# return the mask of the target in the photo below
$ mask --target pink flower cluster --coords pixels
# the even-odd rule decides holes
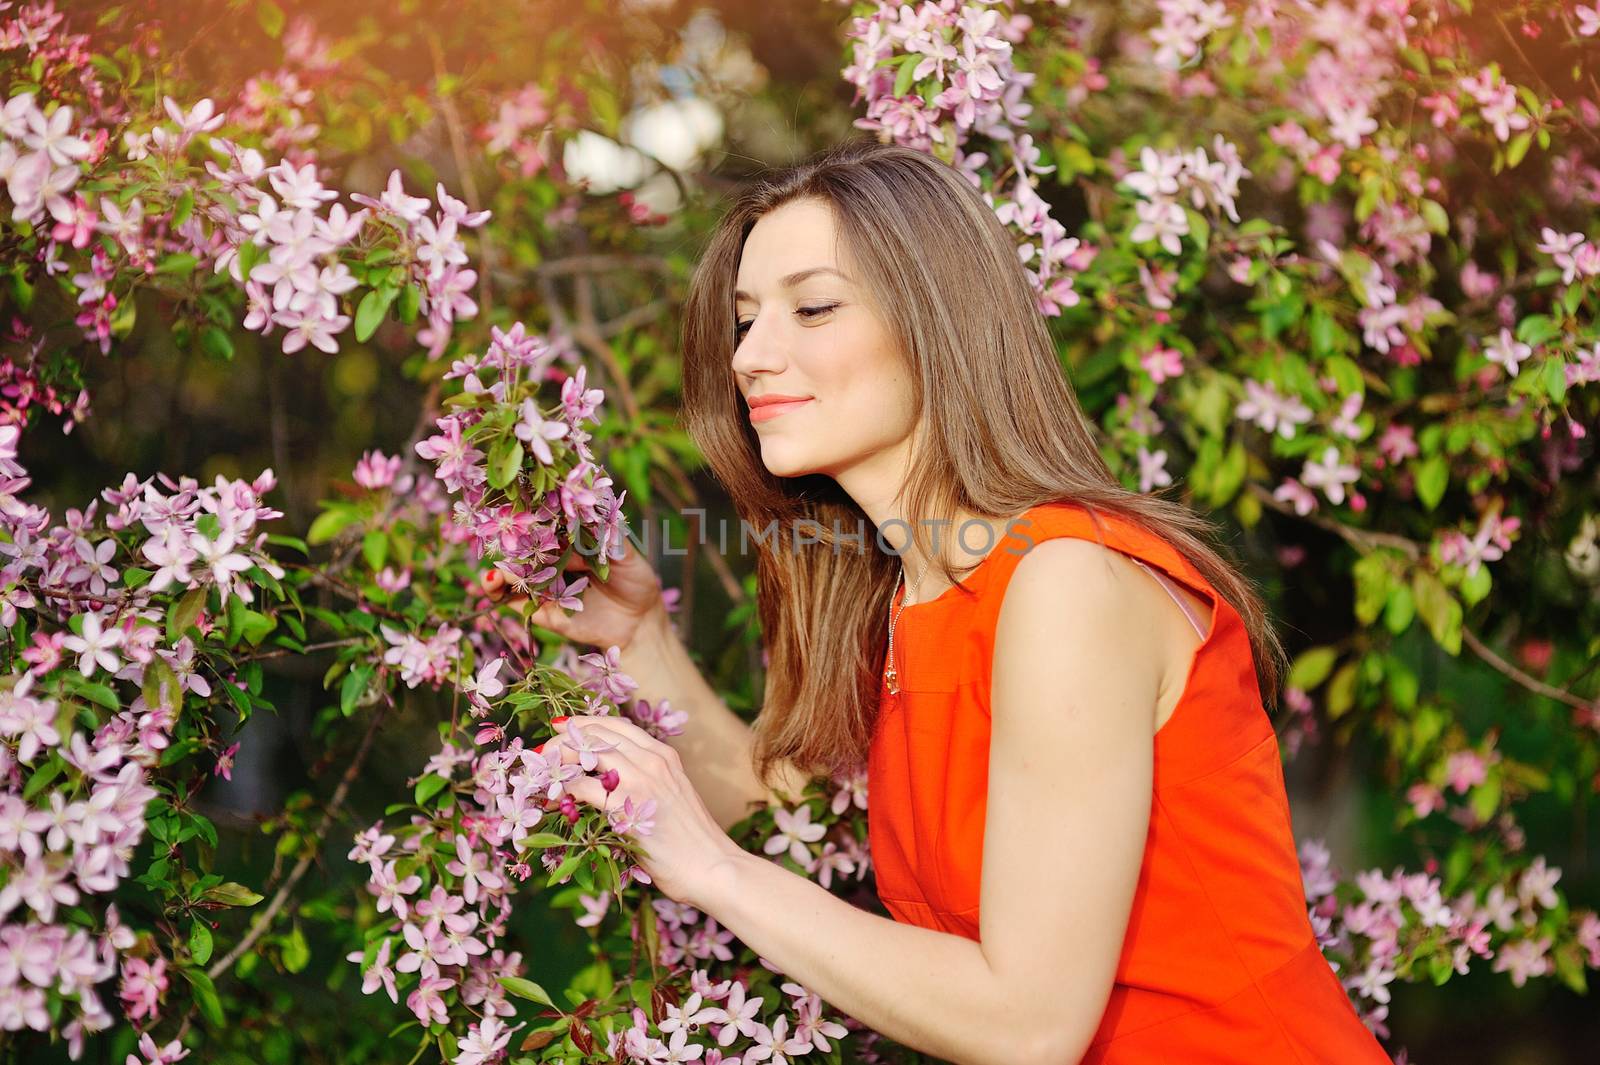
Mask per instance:
[[[1510,549],[1519,532],[1522,519],[1515,517],[1502,517],[1497,507],[1482,516],[1477,532],[1470,538],[1464,533],[1457,531],[1446,533],[1439,538],[1439,557],[1444,563],[1464,566],[1468,577],[1474,576],[1485,562],[1498,561]]]
[[[593,756],[607,745],[580,732],[558,741],[578,753],[581,762],[562,764],[556,742],[541,751],[526,749],[520,737],[507,738],[496,748],[475,753],[447,742],[423,771],[450,781],[456,797],[449,813],[413,815],[409,825],[387,833],[381,821],[357,836],[349,858],[370,865],[369,887],[379,913],[392,913],[395,920],[350,959],[363,965],[365,993],[382,989],[398,1004],[399,981],[417,973],[417,982],[405,1002],[424,1025],[449,1018],[448,996],[457,991],[459,1002],[487,1018],[513,1016],[499,977],[521,975],[521,955],[498,949],[511,911],[515,882],[531,876],[532,837],[547,817],[547,804],[558,803],[567,821],[577,820],[577,810],[564,784],[596,767]],[[590,664],[588,675],[573,679],[590,693],[589,712],[606,712],[605,692],[632,686],[632,681],[609,673],[601,656],[572,657],[566,648],[554,667]],[[617,831],[647,833],[649,810],[611,810],[610,822]],[[425,883],[428,866],[418,857],[439,848],[454,856],[443,866],[449,881]],[[499,695],[504,686],[484,684],[484,676],[499,673],[498,664],[459,682],[473,694]],[[561,846],[541,850],[538,860],[549,873],[566,858]],[[479,1026],[467,1038],[492,1042],[496,1029]],[[649,882],[643,870],[634,865],[627,871],[632,879]]]
[[[80,202],[69,197],[82,175],[82,163],[93,155],[94,147],[75,130],[73,108],[59,105],[45,113],[31,91],[12,96],[0,108],[0,175],[12,204],[11,221],[38,225],[48,212],[74,232]]]
[[[117,959],[137,942],[108,905],[102,932],[76,925],[67,912],[115,889],[130,873],[129,860],[146,830],[145,806],[158,795],[148,778],[169,743],[185,693],[209,696],[212,682],[197,671],[195,643],[186,634],[171,647],[159,646],[165,610],[154,596],[215,587],[221,599],[253,597],[243,572],[254,567],[281,578],[284,572],[259,551],[265,534],[255,535],[256,522],[281,516],[260,501],[274,481],[269,470],[253,483],[220,479],[208,489],[187,478],[139,481],[131,475],[82,511],[70,510],[64,525],[53,525],[49,511],[17,498],[30,481],[16,458],[17,426],[0,426],[0,528],[9,538],[0,545],[0,622],[10,627],[24,608],[42,620],[21,656],[28,669],[0,681],[0,863],[5,880],[0,902],[0,1028],[51,1030],[46,995],[54,989],[72,1004],[73,1016],[60,1028],[76,1058],[86,1034],[107,1028],[112,1021],[95,988],[117,972]],[[130,683],[140,693],[91,732],[63,722],[57,699],[42,693],[43,682],[63,671]],[[166,982],[163,960],[123,958],[121,1000],[130,1019],[153,1023]],[[48,758],[58,758],[65,768],[52,787],[31,798],[23,795],[28,776]],[[159,659],[177,684],[154,706],[143,691],[147,669]],[[157,570],[136,588],[121,587],[135,546]],[[102,500],[109,507],[98,529],[95,515]]]
[[[697,1061],[705,1065],[753,1065],[762,1061],[780,1065],[813,1052],[828,1053],[833,1049],[830,1040],[842,1038],[850,1032],[846,1026],[823,1017],[821,998],[794,981],[782,981],[780,990],[790,996],[786,1010],[779,1008],[760,1020],[766,997],[749,995],[747,986],[737,978],[713,982],[708,970],[699,967],[690,974],[690,995],[680,1004],[667,1004],[666,1015],[657,1026],[660,1036],[650,1035],[651,1021],[642,1009],[632,1009],[632,1025],[612,1034],[605,1049],[610,1056],[623,1056],[634,1065]],[[724,1050],[742,1037],[751,1041],[740,1053],[730,1054]],[[709,1039],[704,1043],[690,1042],[703,1028]],[[663,909],[659,899],[656,905],[659,914]],[[658,921],[672,921],[664,915]]]
[[[1236,147],[1218,133],[1212,140],[1217,159],[1212,160],[1202,146],[1188,152],[1160,151],[1147,146],[1140,151],[1140,168],[1123,176],[1122,181],[1142,198],[1134,207],[1138,221],[1129,236],[1136,243],[1156,240],[1168,254],[1177,255],[1181,253],[1181,238],[1189,233],[1189,222],[1181,202],[1185,194],[1194,209],[1210,208],[1222,211],[1234,222],[1240,221],[1235,204],[1241,178],[1251,175],[1243,165]]]
[[[869,16],[853,18],[847,36],[852,43],[852,61],[842,72],[867,112],[853,124],[900,144],[945,157],[982,190],[980,170],[990,163],[990,153],[969,150],[969,140],[978,135],[1007,150],[1016,181],[1010,198],[996,202],[992,189],[982,191],[1002,222],[1018,230],[1023,239],[1018,249],[1034,287],[1040,313],[1051,317],[1080,302],[1071,275],[1086,268],[1093,255],[1052,216],[1047,202],[1036,191],[1037,178],[1056,169],[1042,164],[1030,133],[1018,133],[1033,107],[1023,97],[1036,75],[1016,69],[1012,50],[1032,25],[1032,18],[991,5],[947,0],[924,0],[916,5],[881,4]],[[909,71],[910,86],[896,93],[903,69]]]
[[[1421,293],[1406,301],[1400,300],[1391,274],[1378,262],[1370,260],[1363,282],[1357,289],[1363,305],[1356,315],[1362,330],[1363,342],[1372,349],[1384,354],[1406,349],[1411,342],[1408,333],[1419,334],[1444,311],[1443,305],[1431,296]]]
[[[448,491],[461,495],[455,506],[455,523],[468,530],[476,557],[501,557],[496,564],[518,595],[548,585],[552,599],[568,607],[577,606],[577,594],[588,584],[586,576],[570,583],[551,565],[581,526],[592,529],[600,546],[597,554],[618,557],[626,523],[621,510],[627,492],[617,494],[588,444],[592,436],[585,425],[597,424],[604,391],[586,386],[586,366],[562,381],[558,405],[548,410],[538,402],[538,392],[556,356],[556,349],[518,323],[509,330],[494,329],[487,353],[456,360],[446,377],[461,380],[466,393],[482,403],[436,419],[437,433],[417,443],[415,453],[436,465],[436,475]],[[490,488],[486,449],[479,448],[474,429],[498,426],[510,412],[510,436],[536,464],[556,473],[555,486],[536,501],[525,498],[517,477],[502,489]],[[502,425],[500,440],[508,442]]]
[[[1159,24],[1150,31],[1151,40],[1157,46],[1152,59],[1157,65],[1174,71],[1197,56],[1205,39],[1217,30],[1232,25],[1234,20],[1221,0],[1156,0],[1161,16]]]
[[[1403,959],[1410,966],[1430,964],[1456,974],[1466,974],[1474,957],[1492,961],[1492,972],[1507,972],[1515,986],[1553,971],[1552,947],[1558,937],[1574,943],[1587,967],[1600,967],[1600,917],[1592,911],[1578,911],[1559,929],[1551,914],[1561,903],[1553,888],[1562,874],[1538,856],[1507,881],[1491,885],[1480,899],[1472,888],[1453,899],[1442,898],[1440,878],[1427,872],[1407,873],[1398,869],[1387,876],[1375,868],[1354,877],[1354,898],[1342,898],[1328,848],[1317,840],[1305,840],[1299,850],[1311,923],[1321,946],[1338,960],[1329,960],[1353,996],[1366,1024],[1381,1036],[1386,1036],[1391,984]]]
[[[1498,141],[1508,141],[1513,131],[1526,130],[1530,125],[1530,116],[1520,108],[1516,87],[1505,81],[1496,64],[1492,64],[1473,75],[1460,78],[1457,86],[1478,106],[1479,117],[1493,132]]]
[[[510,154],[517,164],[519,175],[524,179],[535,177],[547,166],[551,150],[549,126],[552,116],[545,93],[539,85],[530,83],[500,101],[494,118],[482,127],[479,135],[485,142],[485,150],[491,155]]]
[[[75,425],[88,417],[90,396],[86,389],[80,389],[74,400],[68,401],[69,391],[42,379],[40,372],[46,365],[47,338],[37,333],[21,318],[14,318],[6,332],[0,335],[14,353],[11,358],[0,359],[0,425],[26,425],[33,407],[41,408],[55,415],[63,415],[62,433],[70,434]],[[77,324],[87,327],[94,315],[88,312],[80,316]],[[109,317],[105,322],[106,335],[109,336]]]
[[[323,185],[313,161],[297,167],[286,161],[267,167],[259,152],[216,137],[211,146],[230,160],[226,170],[209,163],[208,167],[243,209],[234,215],[216,200],[210,210],[225,244],[215,257],[214,269],[225,270],[244,287],[250,307],[244,326],[269,335],[276,326],[286,330],[282,348],[288,354],[310,345],[329,353],[338,351],[338,337],[352,322],[341,310],[340,298],[355,288],[358,281],[339,256],[371,229],[391,234],[408,280],[420,289],[419,311],[428,316],[428,326],[419,337],[435,358],[442,353],[455,321],[476,316],[477,306],[471,295],[478,276],[468,263],[460,230],[482,225],[489,217],[487,211],[471,212],[440,185],[436,190],[438,211],[428,216],[429,201],[405,193],[398,170],[392,172],[385,191],[377,198],[354,193],[350,198],[365,207],[352,213],[337,201],[340,193]],[[247,279],[240,263],[241,248],[247,243],[266,250],[265,261],[254,264]],[[270,192],[258,187],[263,178],[272,186]]]

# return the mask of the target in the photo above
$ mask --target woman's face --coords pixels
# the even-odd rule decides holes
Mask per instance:
[[[837,245],[831,207],[822,201],[790,201],[762,217],[747,236],[738,270],[735,295],[736,345],[731,365],[746,403],[770,396],[792,397],[797,402],[747,407],[766,468],[775,476],[829,475],[869,510],[893,500],[906,470],[912,422],[912,382],[892,340]]]

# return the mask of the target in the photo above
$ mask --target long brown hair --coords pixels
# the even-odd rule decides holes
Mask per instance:
[[[898,338],[912,371],[919,422],[903,502],[916,544],[929,553],[927,519],[954,520],[959,508],[996,520],[1007,520],[1042,502],[1063,500],[1125,517],[1168,541],[1235,608],[1247,628],[1263,693],[1274,704],[1286,657],[1259,598],[1245,578],[1210,545],[1214,525],[1181,503],[1128,490],[1110,472],[1062,368],[1012,238],[976,189],[957,170],[919,151],[855,138],[790,167],[767,173],[744,189],[712,234],[690,283],[683,328],[685,424],[744,521],[757,532],[775,527],[779,543],[755,539],[758,612],[769,656],[764,705],[756,721],[755,765],[764,784],[778,760],[810,773],[841,773],[864,763],[877,710],[888,612],[899,573],[897,556],[886,550],[840,550],[842,539],[865,527],[868,544],[876,532],[858,505],[826,474],[782,478],[767,472],[730,365],[734,350],[734,286],[745,239],[759,218],[787,202],[810,199],[830,204],[837,232],[888,333]],[[953,584],[964,571],[940,561],[940,569]],[[794,551],[795,534],[810,536],[814,545]]]

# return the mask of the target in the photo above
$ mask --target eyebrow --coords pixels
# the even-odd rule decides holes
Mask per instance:
[[[826,266],[817,266],[800,270],[785,276],[779,280],[780,287],[791,288],[812,276],[823,273],[831,273],[848,282],[853,283],[851,278],[837,270]],[[736,289],[734,293],[735,300],[744,299],[754,299],[747,293]]]

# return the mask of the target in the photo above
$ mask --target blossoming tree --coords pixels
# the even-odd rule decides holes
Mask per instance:
[[[618,712],[663,739],[682,727],[682,712],[640,695],[613,648],[579,649],[532,625],[503,591],[577,610],[589,578],[569,569],[580,553],[602,577],[639,512],[693,507],[695,452],[677,426],[672,299],[726,172],[707,161],[625,156],[656,174],[644,189],[608,194],[573,171],[597,138],[646,139],[622,114],[651,100],[639,70],[738,114],[763,87],[716,17],[562,9],[535,45],[521,14],[477,4],[454,26],[321,25],[264,3],[198,5],[187,28],[128,4],[90,18],[43,3],[0,4],[3,349],[0,390],[0,1026],[31,1053],[47,1041],[75,1059],[95,1040],[131,1063],[296,1057],[319,1041],[339,1060],[429,1056],[453,1062],[915,1060],[768,966],[705,914],[654,891],[643,867],[653,810],[579,807],[565,785],[598,769],[592,737],[536,748],[556,715]],[[834,117],[956,165],[1012,231],[1067,370],[1129,487],[1178,490],[1236,525],[1286,617],[1306,633],[1283,694],[1280,733],[1291,759],[1323,747],[1375,753],[1373,791],[1398,793],[1382,852],[1406,861],[1345,875],[1319,839],[1302,842],[1308,908],[1326,953],[1370,1026],[1391,1037],[1391,988],[1488,968],[1516,986],[1550,976],[1581,992],[1600,957],[1600,921],[1517,815],[1540,797],[1582,805],[1600,783],[1593,668],[1600,534],[1588,433],[1600,408],[1600,234],[1589,232],[1600,196],[1600,13],[1587,4],[1524,4],[1477,11],[1466,0],[1158,1],[1138,19],[1109,4],[940,2],[803,6],[825,34],[849,102],[797,132],[812,147]],[[411,437],[373,441],[300,526],[272,468],[243,476],[128,473],[58,519],[30,482],[56,427],[119,418],[89,388],[149,330],[220,367],[378,352],[381,372],[415,385],[421,405]],[[257,868],[212,799],[294,662],[315,664],[327,785],[293,797],[267,821],[272,868]],[[741,844],[872,907],[864,775],[812,784],[734,828]],[[749,707],[761,658],[749,583],[709,552],[667,593],[687,633],[697,567],[731,605],[719,681]],[[384,729],[424,719],[427,745],[397,792],[354,814]],[[528,915],[552,908],[583,932],[584,965],[560,985]],[[289,988],[313,970],[361,1025],[328,1021]]]

